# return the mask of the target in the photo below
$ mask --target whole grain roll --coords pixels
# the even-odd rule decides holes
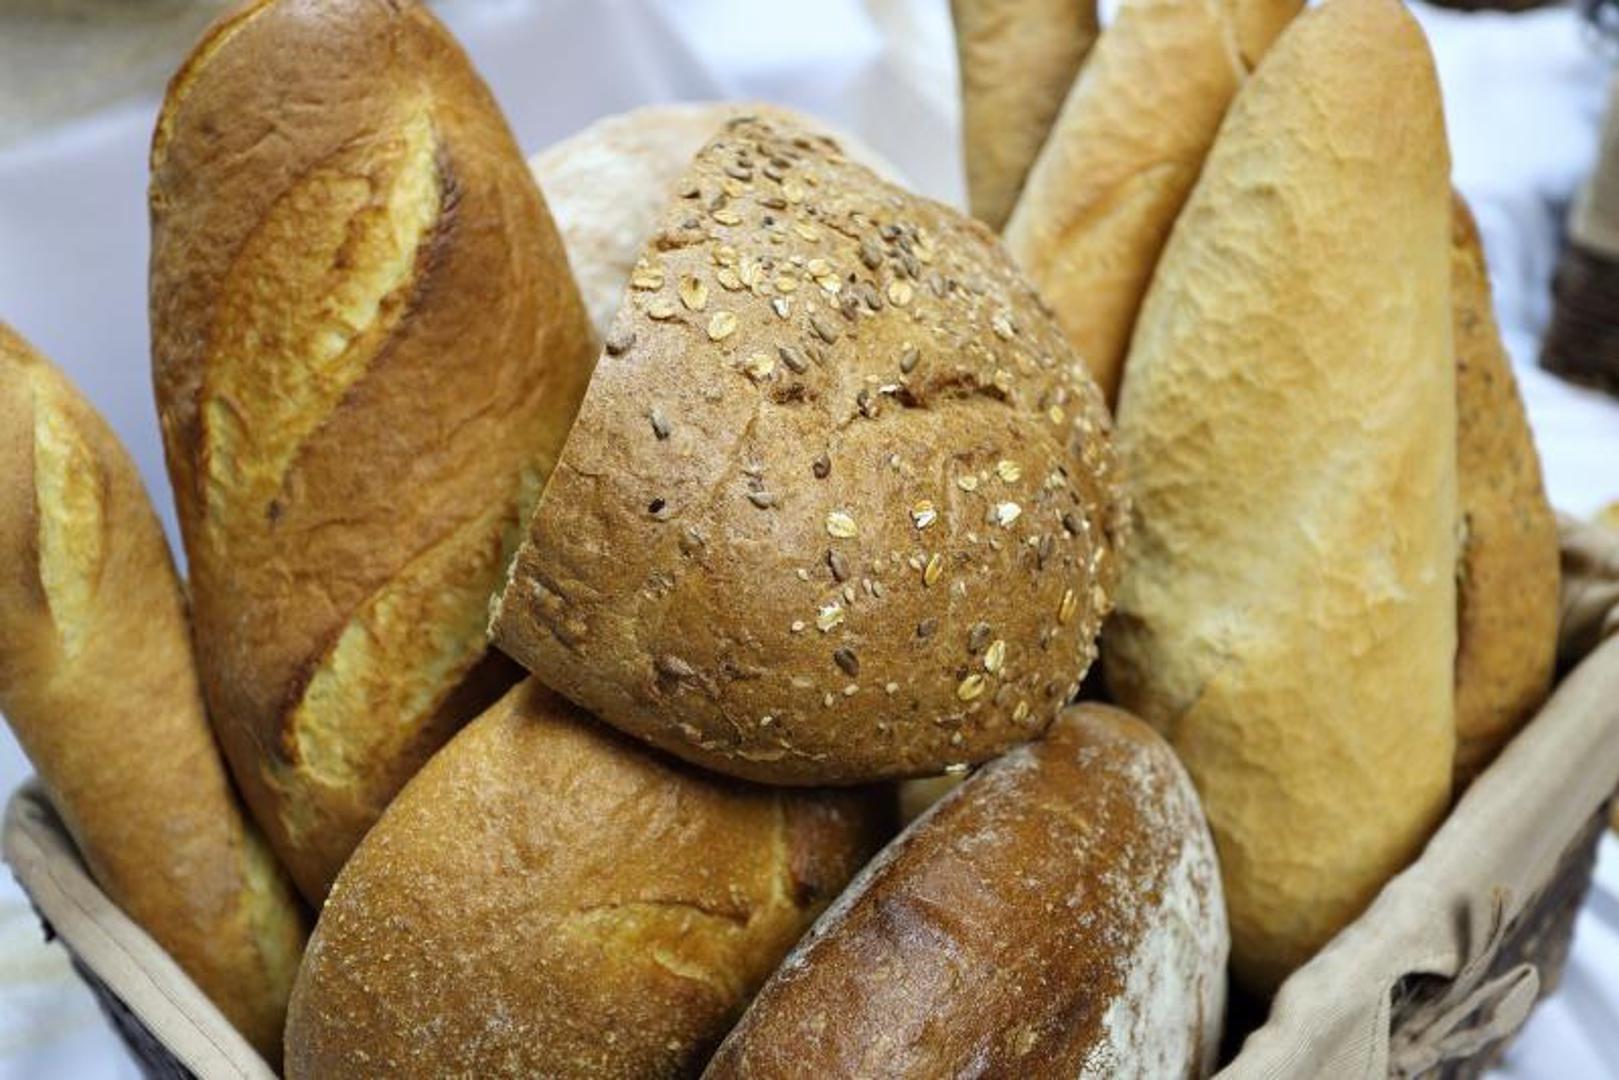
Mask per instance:
[[[305,919],[294,890],[234,794],[204,711],[183,597],[160,525],[130,457],[106,423],[53,365],[0,323],[0,707],[101,889],[169,954],[228,1019],[267,1059],[278,1062],[286,1005],[305,936]]]
[[[1052,306],[1076,353],[1087,363],[1111,406],[1116,400],[1132,329],[1165,241],[1213,143],[1230,101],[1275,38],[1301,8],[1301,0],[1124,0],[1115,19],[1101,35],[1067,97],[1005,228],[1007,248]]]
[[[886,183],[844,157],[832,141],[774,119],[738,119],[702,151],[644,251],[573,432],[534,516],[492,624],[497,643],[554,688],[611,724],[703,766],[762,782],[835,784],[940,772],[952,764],[980,761],[1041,733],[1072,695],[1094,654],[1095,629],[1108,609],[1123,508],[1114,477],[1106,408],[1048,314],[982,226]]]
[[[439,745],[515,680],[516,667],[486,650],[486,614],[534,500],[558,453],[594,360],[594,339],[547,210],[490,94],[446,31],[419,3],[376,0],[255,0],[217,21],[170,84],[151,150],[153,368],[166,454],[189,559],[200,669],[213,719],[245,797],[307,897],[318,903],[345,857],[401,785]]]
[[[726,121],[741,115],[771,115],[801,126],[817,123],[805,115],[781,106],[721,102],[650,105],[602,119],[528,159],[564,243],[572,269],[594,326],[605,335],[620,306],[635,263],[647,238],[654,232],[679,180],[703,145],[720,132]],[[890,180],[898,176],[893,166],[846,133],[833,132],[848,156]]]
[[[979,770],[877,857],[772,976],[704,1074],[708,1078],[1017,1076],[1022,1077],[1200,1077],[1212,1070],[1223,1020],[1228,939],[1214,847],[1190,781],[1169,747],[1141,722],[1115,709],[1085,704],[1063,713],[1044,740],[1018,749]]]
[[[1107,680],[1117,700],[1168,735],[1198,786],[1219,848],[1233,935],[1233,971],[1247,986],[1268,991],[1363,910],[1384,883],[1416,856],[1448,807],[1455,740],[1456,389],[1449,292],[1450,213],[1447,141],[1433,62],[1420,28],[1397,0],[1329,0],[1295,20],[1239,95],[1167,246],[1134,336],[1119,407],[1119,446],[1133,501],[1135,529],[1105,647]]]
[[[1559,612],[1560,558],[1556,520],[1545,494],[1539,460],[1511,366],[1496,324],[1484,252],[1471,214],[1459,194],[1453,200],[1451,287],[1457,378],[1459,507],[1461,518],[1461,555],[1458,570],[1458,644],[1456,662],[1456,788],[1464,787],[1539,708],[1548,694],[1554,672]]]
[[[313,937],[293,995],[287,1038],[288,1077],[393,1076],[681,1077],[695,1075],[756,989],[818,913],[889,834],[892,801],[874,792],[813,793],[757,788],[693,771],[602,727],[529,679],[457,736],[408,785],[360,846],[334,886]]]
[[[1048,132],[1097,35],[1098,17],[1096,0],[950,0],[961,86],[963,144],[970,212],[994,230],[1000,231],[1016,202],[1030,166],[1046,140]]]

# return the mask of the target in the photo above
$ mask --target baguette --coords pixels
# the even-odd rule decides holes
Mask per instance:
[[[996,232],[1003,227],[1063,101],[1098,33],[1096,0],[950,0],[960,73],[963,142],[970,212]]]
[[[293,995],[287,1040],[288,1078],[494,1076],[593,1078],[694,1076],[756,989],[813,919],[889,834],[893,801],[879,792],[789,792],[741,785],[683,767],[591,721],[530,679],[464,730],[410,782],[344,868],[321,916]]]
[[[94,876],[111,900],[152,936],[261,1053],[276,1062],[287,1000],[305,936],[304,917],[291,886],[238,803],[205,716],[192,656],[184,602],[162,532],[133,464],[114,434],[63,375],[4,324],[0,324],[0,567],[0,707]]]
[[[1559,611],[1559,546],[1555,516],[1545,496],[1538,457],[1508,356],[1496,326],[1484,252],[1471,214],[1460,195],[1454,197],[1451,256],[1452,306],[1457,369],[1459,502],[1462,526],[1461,555],[1458,573],[1458,645],[1455,676],[1457,745],[1455,788],[1463,789],[1546,700],[1554,673]]]
[[[939,773],[952,764],[980,761],[1040,734],[1071,696],[1094,655],[1094,633],[1108,608],[1124,508],[1115,481],[1106,408],[1034,294],[981,225],[882,181],[841,154],[835,143],[775,118],[738,119],[702,151],[646,247],[561,462],[541,498],[492,624],[498,644],[548,684],[605,721],[701,766],[760,782],[824,785]]]
[[[1141,722],[1115,709],[1087,704],[1066,711],[1044,740],[1013,751],[980,769],[877,857],[779,968],[715,1056],[706,1080],[824,1077],[1198,1077],[1211,1071],[1222,1028],[1228,939],[1213,844],[1191,783],[1169,747]]]
[[[1167,733],[1198,785],[1219,846],[1233,935],[1233,972],[1250,988],[1266,992],[1361,912],[1384,883],[1415,856],[1448,807],[1455,742],[1456,388],[1449,296],[1449,162],[1437,79],[1422,31],[1397,0],[1329,0],[1296,20],[1239,95],[1165,251],[1130,350],[1119,411],[1120,451],[1134,502],[1136,532],[1104,648],[1108,681],[1117,701]]]
[[[243,793],[308,899],[318,904],[348,853],[398,789],[440,744],[516,679],[516,667],[487,651],[484,622],[529,507],[553,464],[591,370],[596,346],[553,224],[494,101],[446,30],[419,3],[376,0],[254,0],[217,21],[172,81],[153,136],[151,302],[154,374],[165,448],[191,571],[200,667],[210,710]]]
[[[1172,226],[1201,169],[1231,99],[1272,42],[1301,7],[1301,0],[1125,0],[1115,21],[1102,34],[1063,105],[1050,136],[1033,167],[1005,231],[1006,247],[1052,306],[1074,350],[1088,364],[1110,405],[1116,402],[1123,365],[1138,310]]]

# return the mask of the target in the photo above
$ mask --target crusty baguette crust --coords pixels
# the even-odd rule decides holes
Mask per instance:
[[[998,233],[1016,202],[1026,176],[1098,32],[1096,0],[951,0],[961,86],[962,125],[969,208],[972,214]]]
[[[746,114],[776,115],[803,126],[812,122],[807,116],[781,106],[736,102],[649,105],[604,118],[528,159],[564,242],[575,279],[598,332],[605,335],[622,302],[634,264],[664,214],[675,184],[688,169],[692,158],[731,118]],[[833,131],[847,155],[888,179],[896,179],[898,171],[873,151],[846,134]]]
[[[766,783],[847,783],[940,772],[950,763],[980,761],[1041,732],[1073,693],[1094,654],[1094,632],[1108,608],[1122,518],[1104,406],[1049,316],[981,224],[904,192],[845,159],[831,140],[764,117],[736,121],[702,151],[646,250],[559,465],[540,501],[493,623],[498,644],[557,690],[609,723],[706,767]]]
[[[525,515],[555,458],[594,361],[594,342],[553,225],[493,100],[445,29],[419,4],[378,0],[257,0],[222,18],[174,78],[153,139],[151,305],[155,380],[164,441],[191,568],[200,666],[210,709],[244,794],[308,898],[318,903],[348,852],[403,782],[458,726],[509,687],[516,670],[486,651],[487,602],[501,580]]]
[[[1453,327],[1457,372],[1458,432],[1458,493],[1461,522],[1461,558],[1458,571],[1458,648],[1456,660],[1456,788],[1463,789],[1546,699],[1554,672],[1559,611],[1560,559],[1556,519],[1545,494],[1537,452],[1508,356],[1497,329],[1483,248],[1470,212],[1459,194],[1454,197],[1451,258]]]
[[[1422,31],[1396,0],[1330,0],[1296,20],[1239,95],[1169,243],[1143,310],[1126,370],[1119,414],[1120,448],[1135,507],[1135,535],[1103,652],[1115,698],[1166,732],[1197,782],[1219,846],[1233,931],[1233,971],[1252,988],[1270,989],[1364,908],[1384,882],[1415,856],[1448,807],[1454,746],[1453,674],[1456,638],[1456,393],[1450,324],[1448,155],[1437,79]]]
[[[288,1077],[391,1076],[677,1077],[694,1075],[754,992],[817,914],[886,838],[893,825],[888,792],[794,792],[757,788],[694,771],[603,727],[529,679],[457,736],[403,791],[347,864],[328,899],[294,992],[287,1038]]]
[[[1106,706],[1084,705],[1064,712],[1044,740],[1020,748],[983,767],[877,857],[772,976],[705,1072],[707,1080],[825,1077],[1197,1077],[1211,1071],[1222,1027],[1229,942],[1214,847],[1190,780],[1169,747],[1139,720]]]
[[[1067,98],[1005,229],[1006,246],[1052,306],[1074,350],[1090,367],[1110,405],[1116,402],[1121,373],[1137,313],[1171,228],[1197,177],[1232,97],[1273,40],[1302,6],[1300,0],[1127,0],[1098,41]]]
[[[162,532],[132,461],[104,421],[54,367],[0,323],[0,608],[0,706],[101,888],[166,950],[249,1041],[272,1061],[278,1060],[286,1003],[306,932],[298,899],[235,797],[204,713],[182,595]]]

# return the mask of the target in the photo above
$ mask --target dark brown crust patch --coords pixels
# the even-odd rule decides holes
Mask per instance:
[[[1200,1075],[1218,1038],[1225,964],[1224,919],[1213,847],[1191,786],[1168,746],[1139,721],[1113,708],[1084,706],[1065,712],[1045,740],[1014,751],[979,770],[876,858],[776,971],[710,1064],[706,1080],[816,1076],[1012,1076]],[[1188,947],[1174,952],[1153,934],[1165,926]],[[1165,903],[1172,891],[1185,903]]]

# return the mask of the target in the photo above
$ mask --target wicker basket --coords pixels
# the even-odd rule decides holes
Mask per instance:
[[[1542,347],[1540,362],[1544,369],[1570,381],[1619,396],[1619,260],[1585,246],[1579,239],[1571,239],[1563,254],[1553,284],[1554,307]]]
[[[1387,886],[1369,911],[1283,985],[1268,1016],[1219,1076],[1223,1080],[1334,1076],[1477,1077],[1495,1060],[1537,1000],[1555,989],[1568,953],[1575,917],[1591,882],[1595,854],[1619,772],[1619,533],[1565,524],[1565,616],[1561,651],[1567,671],[1551,701],[1466,794],[1419,861]],[[4,816],[3,853],[42,917],[47,936],[60,936],[109,1018],[149,1077],[266,1078],[274,1074],[161,949],[100,893],[41,789],[31,783],[14,794]]]
[[[1591,884],[1599,841],[1606,830],[1610,803],[1604,803],[1598,813],[1592,816],[1559,861],[1557,871],[1513,925],[1507,928],[1494,959],[1480,970],[1480,983],[1509,978],[1511,973],[1527,964],[1535,968],[1537,983],[1536,1001],[1556,991],[1571,948],[1575,919]],[[1433,1011],[1435,1005],[1451,992],[1455,981],[1425,975],[1408,977],[1396,990],[1393,1011],[1396,1038]],[[1475,1052],[1457,1057],[1435,1069],[1433,1074],[1446,1080],[1473,1080],[1498,1063],[1510,1036],[1486,1040]]]
[[[1568,240],[1553,282],[1553,313],[1542,344],[1541,367],[1569,380],[1619,396],[1619,78],[1610,87],[1596,165],[1576,197],[1567,222]],[[1588,20],[1611,41],[1619,39],[1619,0],[1582,0]]]
[[[1518,13],[1561,4],[1564,0],[1427,0],[1435,6],[1469,12],[1483,12]]]

